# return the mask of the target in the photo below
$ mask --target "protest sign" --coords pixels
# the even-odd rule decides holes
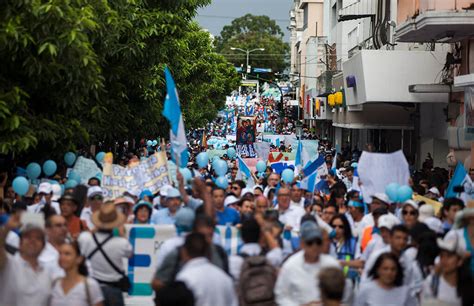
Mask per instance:
[[[146,189],[150,190],[153,194],[157,193],[162,186],[170,183],[168,175],[167,162],[166,154],[163,152],[157,152],[146,159],[125,167],[110,163],[104,163],[102,182],[102,186],[104,190],[104,198],[115,198],[121,195],[126,191],[136,191],[140,192]]]
[[[387,185],[391,183],[397,183],[400,185],[408,185],[410,175],[408,163],[402,151],[400,150],[393,153],[373,153],[364,151],[361,156],[359,161],[357,170],[361,184],[361,188],[365,203],[371,203],[371,196],[377,193],[384,193]]]
[[[239,116],[237,122],[237,133],[236,138],[237,144],[243,145],[247,145],[252,144],[256,141],[256,121],[255,117],[247,116]]]
[[[81,177],[81,182],[79,183],[86,184],[87,184],[89,179],[93,177],[96,177],[100,179],[102,175],[102,172],[100,168],[99,168],[94,160],[86,158],[82,156],[79,156],[76,161],[72,170],[76,173]]]
[[[174,225],[126,225],[127,233],[127,238],[132,246],[133,251],[133,255],[127,262],[127,267],[126,271],[131,283],[131,288],[129,292],[129,296],[151,296],[153,291],[150,285],[150,280],[152,280],[157,267],[157,258],[161,247],[165,240],[176,236],[176,230]],[[215,230],[221,244],[228,254],[237,254],[239,248],[242,243],[240,237],[240,233],[237,228],[229,226],[217,226]]]
[[[257,157],[266,162],[268,161],[268,157],[270,153],[270,144],[265,142],[257,142],[253,144],[257,155]]]
[[[236,151],[238,156],[249,158],[253,158],[257,156],[257,154],[254,148],[254,144],[238,144],[236,147]]]
[[[295,159],[295,152],[272,152],[269,154],[268,161],[268,162],[272,163],[288,161],[294,161]]]

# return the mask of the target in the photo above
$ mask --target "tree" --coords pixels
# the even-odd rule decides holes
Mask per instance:
[[[233,48],[239,48],[245,50],[250,50],[258,48],[265,48],[263,52],[258,51],[251,54],[249,58],[249,65],[255,68],[271,68],[273,72],[278,72],[283,70],[288,66],[286,58],[289,52],[289,45],[283,41],[283,33],[275,21],[266,16],[256,16],[248,14],[232,21],[230,25],[225,26],[216,40],[216,50],[225,55],[228,60],[236,66],[246,65],[246,54],[240,51],[230,49]]]
[[[210,37],[192,21],[198,8],[208,4],[211,0],[156,0],[152,1],[136,0],[95,1],[89,0],[50,1],[8,0],[0,3],[0,134],[0,153],[12,153],[31,154],[37,159],[62,156],[66,150],[101,141],[112,145],[117,141],[168,135],[167,124],[161,114],[165,91],[163,71],[164,65],[168,65],[172,71],[179,90],[187,128],[199,127],[216,116],[217,110],[222,107],[227,93],[238,84],[238,76],[224,58],[214,52]]]

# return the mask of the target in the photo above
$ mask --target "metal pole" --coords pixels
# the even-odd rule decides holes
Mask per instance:
[[[250,51],[248,50],[246,50],[246,56],[247,54],[246,63],[246,71],[248,74],[249,61],[249,57]]]

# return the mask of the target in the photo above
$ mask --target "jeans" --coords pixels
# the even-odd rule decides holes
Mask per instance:
[[[124,300],[122,291],[119,288],[102,284],[99,286],[101,286],[102,292],[104,296],[104,306],[124,306]]]

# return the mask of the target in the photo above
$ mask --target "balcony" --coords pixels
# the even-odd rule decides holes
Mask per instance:
[[[398,15],[397,20],[399,25],[397,26],[395,35],[397,42],[433,42],[448,43],[457,42],[474,36],[474,0],[399,0],[398,7]]]
[[[339,22],[375,16],[377,9],[377,0],[358,0],[346,6],[339,10],[339,16],[338,20]]]

